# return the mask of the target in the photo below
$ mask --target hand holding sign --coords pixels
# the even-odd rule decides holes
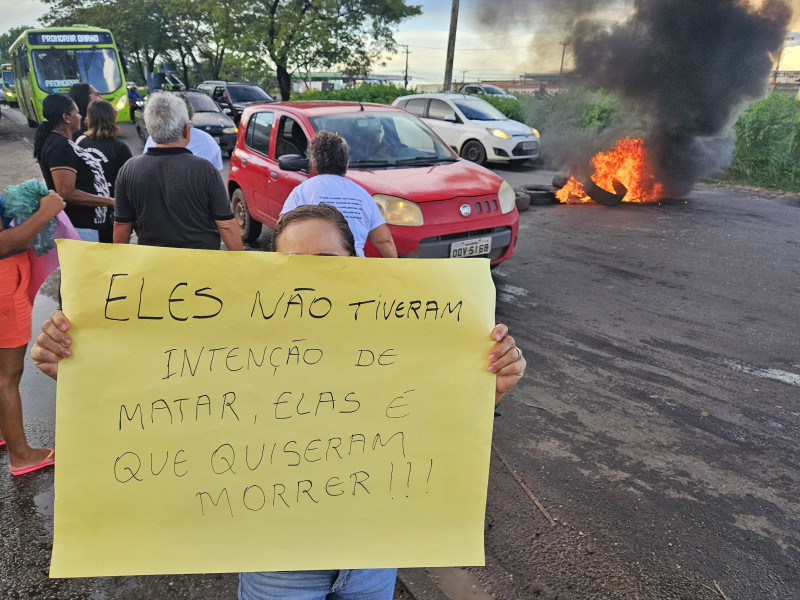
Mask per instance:
[[[46,324],[32,352],[35,361],[53,374],[75,339],[76,354],[62,366],[57,419],[59,450],[53,576],[143,573],[332,568],[480,563],[491,423],[490,389],[500,395],[524,371],[524,361],[502,326],[495,328],[490,367],[485,366],[494,295],[485,261],[378,261],[192,251],[64,243],[64,306],[75,328],[59,312]],[[218,314],[208,319],[139,319],[156,315],[140,286],[129,321],[108,319],[104,309],[113,275],[121,273],[161,294],[185,282],[190,289],[210,288],[224,305]],[[331,301],[330,312],[309,314],[307,303],[287,302],[268,319],[253,306],[256,292],[315,289]],[[164,266],[181,263],[180,281]],[[89,516],[83,507],[89,495],[97,509]],[[304,359],[303,347],[320,350]],[[214,547],[213,553],[196,553],[201,547]]]

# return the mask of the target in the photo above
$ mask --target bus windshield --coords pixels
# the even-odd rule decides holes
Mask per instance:
[[[14,88],[14,84],[13,75],[12,71],[6,70],[3,71],[3,76],[4,84],[10,88],[12,89]]]
[[[76,83],[87,82],[96,88],[100,94],[107,94],[117,90],[123,85],[115,50],[108,48],[65,49],[52,48],[32,50],[33,61],[39,87],[44,91],[50,91],[56,88],[67,88]]]

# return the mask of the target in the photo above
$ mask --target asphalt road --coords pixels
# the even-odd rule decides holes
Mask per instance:
[[[755,600],[800,599],[800,460],[800,318],[800,197],[761,191],[701,185],[685,198],[652,205],[626,205],[610,209],[596,204],[536,206],[520,215],[520,236],[516,257],[492,271],[497,289],[497,320],[509,324],[530,365],[525,378],[497,409],[486,523],[486,568],[468,568],[448,593],[456,600],[484,592],[500,599],[585,600]],[[52,529],[52,473],[40,473],[22,478],[0,477],[0,598],[234,598],[235,576],[223,575],[47,580]],[[53,444],[54,385],[29,365],[23,380],[27,430],[34,443]],[[551,175],[522,168],[499,168],[515,187],[523,180],[547,181]],[[53,307],[52,299],[40,294],[36,314],[45,315]]]

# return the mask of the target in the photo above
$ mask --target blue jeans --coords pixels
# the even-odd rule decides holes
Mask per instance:
[[[76,228],[76,231],[83,241],[98,242],[99,240],[99,234],[97,229],[83,228]]]
[[[358,569],[356,570],[320,570],[298,571],[254,572],[240,573],[238,592],[238,600],[393,600],[397,569]]]

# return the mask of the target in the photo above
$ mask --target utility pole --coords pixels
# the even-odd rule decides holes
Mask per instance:
[[[462,69],[462,84],[466,83],[465,82],[465,73],[468,71]]]
[[[405,48],[406,59],[405,64],[404,85],[404,89],[407,89],[408,79],[408,64],[409,46],[407,45],[401,44],[399,45]]]
[[[449,91],[452,86],[452,79],[454,52],[459,8],[459,0],[452,0],[450,24],[448,42],[443,91]]]
[[[561,64],[559,73],[563,75],[563,70],[565,55],[566,48],[568,44],[568,42],[561,42],[560,45],[562,45],[562,51]]]

